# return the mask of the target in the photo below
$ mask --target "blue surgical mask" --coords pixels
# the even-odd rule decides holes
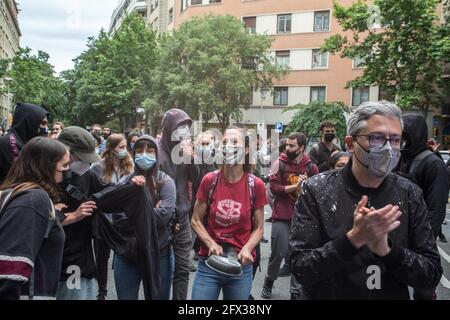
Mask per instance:
[[[133,143],[131,143],[130,146],[131,149],[133,149],[135,144]]]
[[[140,155],[135,158],[135,163],[140,169],[144,171],[148,171],[152,169],[156,162],[156,157],[143,153],[145,154]]]
[[[128,155],[128,151],[124,150],[121,150],[120,152],[116,154],[116,155],[119,160],[123,160],[127,158],[129,154]]]

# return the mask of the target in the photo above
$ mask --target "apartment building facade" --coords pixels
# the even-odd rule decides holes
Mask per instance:
[[[18,16],[19,10],[16,1],[12,0],[2,0],[0,3],[0,59],[10,59],[14,57],[20,46],[20,41],[21,33],[18,21]],[[12,119],[13,101],[13,96],[9,90],[11,83],[11,79],[5,78],[0,79],[0,86],[7,92],[0,95],[0,124],[4,129],[8,129],[11,124]]]
[[[243,110],[243,123],[252,126],[259,124],[265,125],[270,131],[278,121],[288,125],[295,111],[282,112],[289,106],[318,100],[325,101],[341,101],[350,106],[356,106],[363,102],[382,98],[383,94],[377,86],[358,89],[345,89],[346,83],[362,73],[361,61],[353,61],[325,53],[321,54],[319,50],[325,39],[336,33],[343,33],[342,29],[333,17],[333,0],[300,1],[296,0],[149,0],[148,24],[158,31],[163,32],[175,29],[184,22],[195,16],[229,14],[241,19],[251,33],[266,34],[275,37],[270,53],[278,62],[287,65],[290,69],[289,74],[281,81],[275,84],[273,90],[266,92],[254,91],[252,107]],[[351,5],[352,0],[340,0],[342,5]]]
[[[118,5],[114,11],[111,18],[111,23],[109,29],[109,33],[112,34],[119,28],[124,18],[128,14],[133,13],[137,13],[147,20],[147,14],[148,2],[151,0],[119,0]]]

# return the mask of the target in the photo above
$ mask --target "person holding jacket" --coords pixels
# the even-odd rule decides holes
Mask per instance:
[[[295,209],[290,233],[291,269],[293,274],[303,287],[303,299],[368,299],[410,299],[408,287],[434,289],[439,282],[443,272],[435,239],[428,218],[427,208],[421,189],[409,180],[392,173],[399,162],[403,127],[400,107],[385,101],[364,103],[354,111],[348,122],[348,134],[344,141],[353,156],[343,169],[326,172],[304,181]]]
[[[116,185],[124,177],[130,175],[133,171],[133,161],[127,150],[127,142],[125,136],[121,134],[111,134],[106,141],[106,146],[101,161],[93,164],[90,169],[95,172],[99,180],[105,185]],[[97,269],[98,291],[97,300],[105,300],[107,296],[108,263],[110,255],[110,248],[104,240],[100,239],[96,239],[94,243],[97,263]]]
[[[303,133],[295,132],[289,135],[286,142],[286,151],[280,155],[278,160],[274,164],[272,170],[274,170],[270,177],[270,188],[272,193],[275,197],[272,217],[271,253],[268,264],[268,268],[261,294],[261,297],[267,299],[271,297],[272,288],[279,275],[283,273],[289,273],[289,263],[290,259],[289,248],[289,232],[291,224],[291,220],[294,213],[294,207],[296,199],[289,194],[296,191],[300,188],[303,181],[312,176],[318,174],[318,168],[311,160],[305,151],[306,141],[306,137]],[[293,184],[289,181],[289,177],[293,175],[298,177],[297,183]],[[284,258],[286,267],[279,269]],[[296,289],[292,283],[291,291]]]
[[[143,135],[136,142],[133,149],[134,169],[134,173],[129,176],[121,180],[125,183],[131,181],[136,185],[148,188],[154,206],[153,210],[155,214],[160,256],[159,264],[160,278],[159,295],[156,300],[169,300],[173,274],[174,262],[174,257],[171,244],[170,222],[174,214],[176,203],[176,193],[175,184],[172,178],[160,170],[160,154],[158,145],[155,139],[151,136]],[[114,258],[114,276],[117,293],[119,300],[137,300],[142,276],[138,267],[134,262],[121,255],[116,254]],[[134,234],[134,228],[130,224],[126,216],[122,214],[114,214],[113,217],[114,224],[123,235],[127,236]]]
[[[175,256],[175,266],[172,295],[173,300],[186,300],[188,291],[189,279],[189,274],[191,262],[190,256],[192,247],[191,222],[190,220],[191,204],[189,193],[189,182],[194,184],[197,180],[199,175],[199,170],[197,165],[193,164],[194,160],[194,152],[190,142],[190,129],[192,125],[192,119],[183,110],[177,109],[172,109],[166,112],[162,120],[163,133],[159,143],[159,159],[161,166],[161,170],[171,177],[175,181],[177,193],[176,202],[176,221],[180,228],[175,232],[173,242],[173,248]]]
[[[8,133],[0,137],[0,185],[6,177],[11,166],[18,157],[20,152],[26,143],[36,136],[48,136],[48,119],[51,114],[41,107],[36,105],[23,103],[18,103],[14,112],[12,126]]]
[[[63,229],[55,213],[54,203],[59,201],[59,185],[69,168],[69,151],[62,143],[48,138],[36,137],[28,142],[13,165],[5,182],[0,188],[0,300],[10,300],[29,299],[44,300],[55,299],[59,281],[65,236]]]

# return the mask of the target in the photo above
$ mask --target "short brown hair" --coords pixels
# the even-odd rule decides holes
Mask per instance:
[[[336,124],[330,121],[325,121],[321,123],[320,127],[320,131],[323,131],[325,127],[326,128],[336,128]]]
[[[301,146],[305,146],[306,144],[307,139],[305,134],[298,132],[293,132],[295,133],[291,133],[288,137],[288,139],[292,140],[296,140],[298,145]]]

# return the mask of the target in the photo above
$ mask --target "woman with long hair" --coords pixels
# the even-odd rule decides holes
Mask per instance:
[[[59,185],[69,168],[69,152],[62,143],[48,138],[36,137],[28,142],[11,168],[5,182],[0,188],[0,299],[55,299],[61,267],[65,237],[63,229],[55,213],[54,203],[59,202]]]
[[[116,184],[124,177],[130,175],[133,171],[133,164],[132,159],[127,150],[127,141],[124,135],[120,134],[111,134],[106,141],[106,147],[101,161],[93,164],[91,169],[104,184]],[[101,239],[94,242],[96,250],[95,251],[97,262],[97,269],[98,291],[97,300],[105,300],[107,296],[108,263],[110,255],[110,249],[107,243]]]
[[[171,242],[170,222],[174,214],[176,206],[176,189],[174,180],[160,170],[159,161],[159,149],[157,141],[153,137],[144,135],[139,138],[134,145],[132,156],[135,164],[134,173],[128,179],[141,186],[148,188],[154,207],[153,210],[156,216],[156,225],[158,236],[160,256],[160,290],[158,300],[169,300],[174,268],[174,257]],[[119,255],[115,255],[114,264],[114,273],[117,295],[120,300],[137,300],[138,296],[139,288],[142,278],[137,265],[125,257]],[[134,234],[134,230],[129,224],[126,217],[118,215],[113,216],[115,226],[124,234]]]
[[[199,255],[199,263],[192,291],[192,300],[217,300],[221,291],[223,291],[224,300],[248,300],[251,292],[253,276],[253,264],[256,258],[256,248],[263,236],[264,214],[264,207],[267,203],[266,190],[264,182],[251,174],[251,167],[249,153],[249,139],[242,128],[232,127],[225,132],[223,140],[223,151],[224,165],[220,171],[207,174],[203,179],[199,188],[192,221],[192,226],[202,243]],[[237,257],[242,266],[242,274],[227,274],[207,265],[206,260],[211,256],[228,256],[231,254]],[[206,228],[203,222],[207,219]]]

